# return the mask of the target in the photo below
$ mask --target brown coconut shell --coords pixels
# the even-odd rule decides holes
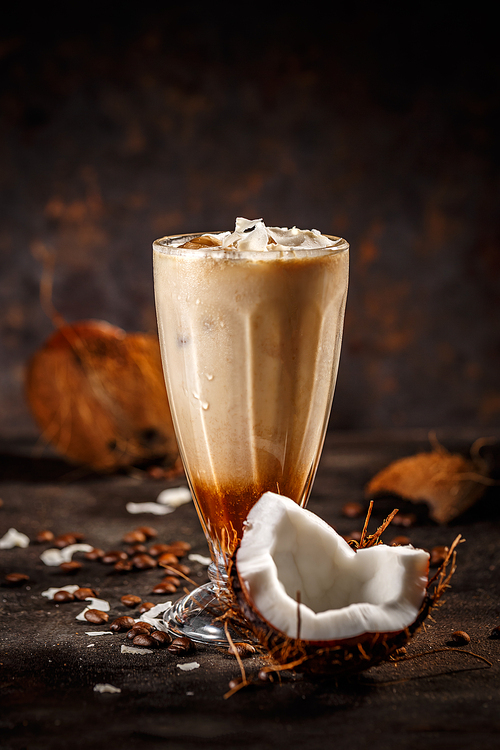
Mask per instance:
[[[292,638],[273,627],[254,606],[245,585],[238,576],[235,551],[229,566],[229,578],[230,586],[235,602],[235,621],[242,617],[244,623],[259,642],[272,663],[282,668],[312,675],[342,676],[364,671],[385,661],[399,649],[405,646],[412,637],[420,628],[445,591],[455,570],[456,548],[461,540],[460,534],[452,544],[446,558],[435,575],[428,583],[425,595],[415,621],[405,629],[393,632],[377,633],[365,633],[352,638],[327,641],[307,641],[300,638],[300,622],[298,609],[298,638]],[[387,520],[375,534],[368,538],[359,546],[372,546],[379,543],[380,533],[388,524]]]
[[[33,356],[28,365],[26,375],[26,396],[33,415],[45,440],[54,446],[69,461],[87,466],[94,470],[107,472],[160,460],[166,466],[172,466],[179,456],[163,376],[157,336],[140,333],[129,333],[104,321],[86,320],[59,327]]]
[[[485,491],[487,485],[492,484],[484,461],[478,456],[468,458],[460,454],[448,452],[443,446],[438,446],[435,450],[420,453],[394,461],[374,476],[367,484],[365,490],[366,497],[370,499],[382,495],[396,495],[415,503],[424,502],[428,504],[430,517],[439,524],[445,524],[460,515],[475,504]]]

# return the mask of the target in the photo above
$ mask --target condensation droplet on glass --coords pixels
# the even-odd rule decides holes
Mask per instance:
[[[209,406],[209,403],[207,402],[202,402],[202,409],[204,410],[208,410]]]
[[[199,305],[200,303],[200,299],[198,298],[195,303],[197,304],[195,305]]]
[[[225,327],[225,325],[224,321],[221,321],[220,323],[220,327],[223,328]]]
[[[206,376],[207,380],[212,381],[214,376],[213,375],[212,373],[207,373]]]
[[[196,400],[199,400],[199,395],[195,392],[193,390],[192,395]]]

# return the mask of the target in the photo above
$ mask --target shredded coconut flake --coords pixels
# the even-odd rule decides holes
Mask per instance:
[[[151,649],[135,647],[133,646],[121,645],[121,653],[136,654],[141,655],[153,653]]]
[[[208,565],[212,562],[210,557],[203,556],[195,553],[188,555],[188,558],[190,561],[197,562],[203,565]]]
[[[157,503],[168,506],[172,508],[176,508],[184,504],[191,502],[192,498],[190,490],[186,487],[179,487],[177,488],[172,488],[164,490],[157,496]]]
[[[52,548],[45,550],[40,556],[40,558],[45,565],[53,567],[61,565],[62,563],[71,561],[73,554],[79,551],[84,552],[88,552],[92,551],[93,547],[87,544],[72,544],[62,549]]]
[[[191,671],[200,667],[200,664],[197,662],[191,662],[189,663],[177,664],[177,666],[180,670],[185,671]]]
[[[67,585],[59,587],[52,587],[41,593],[41,596],[45,597],[50,600],[53,600],[55,593],[62,590],[70,593],[74,593],[81,586],[74,584],[76,585]]]
[[[150,513],[156,515],[165,515],[173,512],[174,508],[167,505],[161,505],[153,502],[137,503],[130,502],[126,504],[126,509],[130,514]]]
[[[121,693],[121,689],[107,683],[99,683],[94,686],[93,691],[101,693]]]
[[[0,549],[10,549],[16,547],[27,548],[30,542],[29,537],[23,533],[19,532],[14,528],[10,528],[4,535],[0,540]]]
[[[109,602],[105,600],[89,597],[84,601],[90,601],[90,604],[76,616],[76,620],[82,621],[86,621],[85,614],[89,609],[97,609],[106,612],[110,610]]]

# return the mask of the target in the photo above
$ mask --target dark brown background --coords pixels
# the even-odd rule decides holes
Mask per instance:
[[[389,14],[374,3],[330,4],[327,12],[310,3],[293,15],[289,5],[232,5],[190,2],[153,4],[148,2],[98,6],[51,3],[16,7],[3,16],[0,45],[1,96],[0,247],[0,436],[6,439],[37,435],[22,396],[24,362],[52,330],[37,297],[42,266],[33,257],[42,245],[56,253],[54,303],[66,319],[104,318],[129,330],[154,330],[150,242],[167,233],[231,228],[236,216],[263,217],[268,224],[310,227],[345,236],[352,244],[352,272],[343,352],[332,423],[335,428],[469,428],[481,434],[500,425],[499,342],[499,68],[493,19],[480,8],[423,2],[409,12],[401,5]]]

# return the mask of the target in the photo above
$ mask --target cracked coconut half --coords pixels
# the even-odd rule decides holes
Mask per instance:
[[[430,596],[428,589],[429,553],[411,546],[390,547],[380,543],[378,534],[367,538],[364,548],[354,549],[331,527],[316,515],[287,498],[268,491],[257,503],[248,515],[242,540],[234,558],[231,574],[232,587],[239,606],[255,634],[274,661],[304,671],[336,674],[359,671],[374,666],[406,643],[426,617],[437,598]]]

